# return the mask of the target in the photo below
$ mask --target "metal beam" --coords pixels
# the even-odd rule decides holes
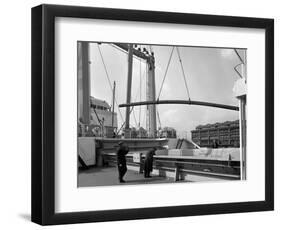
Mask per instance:
[[[186,100],[160,100],[156,101],[148,101],[136,102],[124,104],[120,104],[119,107],[123,107],[138,106],[144,105],[159,104],[180,104],[195,105],[212,107],[224,109],[236,111],[239,111],[239,107],[235,106],[220,104],[215,103],[198,101]]]
[[[142,52],[136,49],[132,48],[133,54],[134,55],[140,58],[145,60],[149,60],[151,57],[150,55],[146,55]],[[125,43],[114,43],[112,44],[118,47],[127,52],[128,52],[129,48],[129,45]]]

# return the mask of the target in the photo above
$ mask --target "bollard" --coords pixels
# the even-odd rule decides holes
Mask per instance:
[[[142,153],[140,153],[140,163],[139,174],[143,174],[144,170],[144,161],[142,157]]]
[[[232,165],[232,158],[230,154],[229,153],[228,160],[228,167],[231,167]]]
[[[176,163],[175,165],[175,174],[174,179],[175,183],[177,181],[179,181],[179,167]]]

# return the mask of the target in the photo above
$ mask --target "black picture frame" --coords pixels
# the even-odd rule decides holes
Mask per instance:
[[[31,210],[33,222],[43,225],[65,224],[91,222],[124,220],[150,218],[156,218],[216,214],[274,210],[274,204],[274,20],[270,19],[192,14],[118,9],[85,7],[53,5],[41,5],[32,8],[32,204]],[[164,207],[95,211],[64,213],[55,213],[55,90],[55,29],[55,17],[62,17],[117,20],[162,23],[185,24],[219,26],[247,28],[258,28],[265,29],[265,125],[265,193],[265,201],[212,204]]]

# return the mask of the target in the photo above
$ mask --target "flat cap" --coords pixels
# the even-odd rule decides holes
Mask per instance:
[[[125,143],[123,141],[119,141],[118,144],[119,146]]]

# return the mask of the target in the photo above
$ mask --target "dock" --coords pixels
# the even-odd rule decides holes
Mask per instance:
[[[176,183],[191,182],[221,181],[225,180],[221,178],[220,179],[211,177],[205,177],[193,175],[190,175],[188,180],[180,181],[176,181],[171,177],[162,176],[156,175],[156,172],[152,173],[152,178],[144,178],[143,174],[139,173],[129,166],[128,165],[128,170],[124,178],[127,183],[119,183],[118,178],[118,172],[116,167],[112,166],[113,167],[93,167],[86,170],[79,170],[78,175],[78,187],[105,186],[122,185],[120,186],[129,185],[136,185],[143,184],[141,185],[150,184]]]

